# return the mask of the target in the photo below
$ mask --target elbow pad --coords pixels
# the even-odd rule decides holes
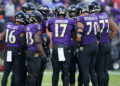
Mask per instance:
[[[77,31],[77,34],[83,35],[83,30],[85,28],[79,27],[77,27],[77,29],[81,29],[82,31]]]
[[[35,41],[36,45],[43,44],[41,42],[36,42]]]
[[[81,27],[77,27],[77,29],[82,29],[83,30],[85,28]]]

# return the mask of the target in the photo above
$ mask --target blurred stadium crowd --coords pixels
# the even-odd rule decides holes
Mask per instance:
[[[88,3],[89,5],[89,1],[90,2],[94,0],[0,0],[0,25],[1,25],[9,21],[13,20],[13,17],[16,12],[20,11],[23,4],[27,2],[31,2],[35,4],[36,6],[36,7],[40,4],[44,4],[49,6],[51,9],[53,8],[55,4],[59,3],[63,3],[67,8],[72,4],[78,4],[76,3],[81,2],[83,1]],[[111,17],[113,17],[117,24],[119,25],[120,21],[120,0],[96,0],[99,1],[101,3],[102,7],[105,7],[106,12],[107,12],[109,13]]]
[[[81,2],[83,1],[88,3],[89,5],[89,1],[90,2],[94,0],[0,0],[0,25],[1,25],[14,19],[13,18],[13,17],[16,12],[20,11],[23,4],[27,2],[31,2],[35,4],[36,6],[36,7],[41,4],[43,4],[48,5],[51,9],[53,8],[55,4],[59,3],[63,3],[67,8],[72,4],[78,4],[76,3]],[[102,7],[105,7],[106,12],[107,12],[109,13],[111,17],[113,17],[117,24],[119,25],[120,21],[120,0],[96,0],[99,1],[101,3]]]
[[[89,2],[94,1],[92,0],[0,0],[0,32],[2,32],[4,27],[4,24],[8,22],[13,20],[13,17],[16,12],[20,11],[23,4],[27,2],[31,2],[35,4],[36,7],[40,5],[40,4],[44,4],[49,6],[52,9],[53,8],[55,4],[59,3],[63,3],[67,8],[72,4],[76,4],[83,1],[89,4]],[[104,8],[103,10],[107,12],[110,16],[110,17],[114,19],[114,20],[117,24],[119,27],[120,29],[120,0],[95,0],[101,3],[102,8]],[[120,46],[119,42],[118,38],[119,39],[120,32],[119,30],[118,37],[114,40],[113,41],[113,48],[111,52],[111,55],[114,60],[115,58],[114,62],[116,63],[116,61],[120,61],[117,59],[120,59],[120,53],[119,46]],[[1,60],[2,57],[3,59],[3,53],[5,48],[4,43],[5,42],[0,42],[0,66],[4,63]]]

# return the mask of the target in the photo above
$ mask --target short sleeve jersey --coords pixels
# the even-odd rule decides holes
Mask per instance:
[[[36,46],[35,40],[34,36],[35,38],[35,33],[38,31],[42,31],[42,26],[39,24],[30,24],[26,26],[26,32],[27,44],[28,50],[38,50]]]
[[[5,26],[5,32],[6,36],[5,37],[6,47],[16,47],[21,48],[20,41],[20,35],[21,33],[25,33],[25,26],[21,25],[17,25],[13,23],[7,23]]]
[[[53,44],[62,44],[70,46],[71,36],[71,32],[75,30],[73,27],[75,26],[75,20],[68,18],[61,19],[56,17],[57,18],[52,18],[48,20],[48,25],[50,26],[52,34],[53,40]]]

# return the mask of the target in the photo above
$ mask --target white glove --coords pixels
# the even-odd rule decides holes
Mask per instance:
[[[53,50],[54,49],[50,48],[50,58],[52,58],[52,54]]]

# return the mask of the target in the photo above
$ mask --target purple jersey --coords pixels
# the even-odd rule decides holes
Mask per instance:
[[[21,48],[20,41],[20,35],[21,33],[25,33],[24,29],[25,31],[25,27],[22,25],[17,25],[13,23],[7,23],[5,27],[6,39],[5,37],[6,47],[16,47]]]
[[[71,38],[70,46],[71,48],[75,48],[76,44],[76,40],[75,40]],[[74,20],[76,21],[76,17]],[[76,27],[76,22],[75,25]]]
[[[98,21],[98,17],[94,15],[91,14],[86,16],[81,16],[77,17],[77,22],[79,22],[83,23],[84,27],[82,41],[81,39],[82,43],[81,41],[82,44],[95,43],[97,42],[97,37],[96,39],[97,31]]]
[[[71,38],[70,45],[71,48],[75,48],[76,42],[75,40]]]
[[[108,35],[109,29],[109,17],[107,13],[101,13],[103,14],[99,14],[97,15],[99,19],[99,23],[101,32],[101,37],[100,42],[110,42]]]
[[[42,23],[42,25],[41,23],[43,30],[42,28],[42,33],[46,33],[46,24],[47,20],[43,20]]]
[[[73,26],[75,26],[75,21],[73,19],[67,18],[62,19],[58,18],[53,18],[48,20],[48,25],[50,26],[52,33],[53,40],[53,44],[62,44],[70,46],[71,37],[71,33],[74,29]]]
[[[42,31],[42,29],[41,25],[37,24],[30,24],[26,26],[26,36],[27,42],[28,50],[38,50],[35,43],[34,38],[36,32],[38,31]]]

